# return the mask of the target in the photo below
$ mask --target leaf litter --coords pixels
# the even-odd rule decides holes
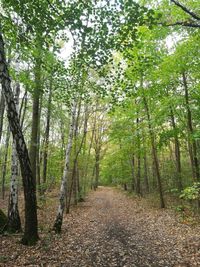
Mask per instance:
[[[0,245],[0,266],[10,267],[19,266],[35,266],[91,267],[191,267],[200,266],[200,227],[181,223],[177,218],[175,212],[167,209],[161,210],[153,208],[142,198],[131,198],[120,191],[113,188],[105,187],[101,187],[96,191],[90,193],[85,202],[80,203],[72,208],[70,214],[65,214],[61,235],[57,235],[50,231],[54,221],[57,204],[57,193],[51,194],[46,201],[38,211],[40,239],[37,245],[33,247],[25,247],[19,243],[20,235],[13,235],[1,236]]]

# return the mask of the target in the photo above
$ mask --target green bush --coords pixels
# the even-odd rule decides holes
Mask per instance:
[[[190,187],[186,187],[182,192],[180,196],[180,198],[187,200],[199,200],[200,198],[200,184],[199,182],[197,183],[197,182],[195,183],[191,186]]]

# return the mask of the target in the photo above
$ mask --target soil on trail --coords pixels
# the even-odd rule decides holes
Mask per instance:
[[[97,191],[91,193],[85,202],[81,203],[68,215],[64,218],[62,235],[60,236],[48,232],[44,233],[46,228],[43,224],[43,230],[40,234],[41,239],[35,247],[25,247],[16,243],[18,237],[8,236],[1,237],[0,258],[0,266],[55,266],[78,267],[154,267],[189,267],[200,266],[200,243],[199,236],[200,230],[198,226],[193,227],[179,223],[173,212],[169,210],[159,210],[145,207],[142,199],[130,198],[118,190],[110,188],[100,187]],[[45,210],[40,216],[46,214],[46,218],[45,222],[48,227],[52,226],[55,214],[50,211]],[[55,209],[55,201],[52,201],[51,209]]]

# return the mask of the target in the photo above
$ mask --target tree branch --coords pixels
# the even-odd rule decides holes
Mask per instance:
[[[194,18],[194,19],[199,20],[200,20],[200,17],[196,14],[190,10],[182,4],[179,2],[175,0],[171,0],[171,2],[172,2],[177,6],[179,7],[185,12]]]
[[[161,23],[162,26],[168,26],[166,27],[171,26],[176,26],[178,25],[188,27],[196,28],[200,28],[200,24],[192,23],[193,22],[182,21],[178,21],[176,22],[168,24],[166,23]]]

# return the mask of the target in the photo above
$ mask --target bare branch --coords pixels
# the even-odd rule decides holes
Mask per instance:
[[[182,26],[194,28],[200,28],[200,24],[192,23],[193,22],[182,21],[178,21],[173,23],[168,24],[164,23],[161,23],[162,26],[168,26],[166,27],[171,26],[178,26],[176,25]]]
[[[190,10],[182,4],[179,2],[175,0],[171,0],[171,2],[172,2],[179,7],[185,12],[194,18],[194,19],[199,20],[200,20],[200,17],[196,14]]]

